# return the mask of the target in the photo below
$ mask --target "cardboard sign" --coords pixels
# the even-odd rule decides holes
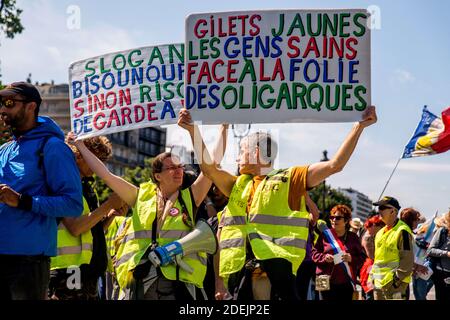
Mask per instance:
[[[166,45],[143,47],[99,56],[72,63],[69,68],[70,103],[71,125],[72,130],[80,138],[84,138],[152,126],[176,123],[179,111],[182,106],[184,91],[184,44],[171,44]]]
[[[320,122],[343,122],[360,120],[362,112],[371,105],[370,44],[369,13],[364,9],[341,9],[331,10],[250,11],[194,14],[186,18],[186,86],[185,90],[186,108],[190,110],[194,120],[200,120],[207,124],[230,123]]]

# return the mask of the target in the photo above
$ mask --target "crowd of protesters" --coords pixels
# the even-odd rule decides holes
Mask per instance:
[[[142,300],[173,300],[234,299],[243,301],[256,300],[374,300],[409,299],[411,283],[415,300],[424,300],[434,284],[437,300],[450,300],[450,212],[428,221],[414,208],[402,208],[398,200],[392,197],[385,197],[374,204],[379,211],[364,222],[352,215],[352,208],[343,204],[334,205],[327,217],[321,215],[308,193],[326,178],[342,170],[351,156],[364,129],[377,121],[374,107],[368,108],[361,121],[357,122],[333,158],[328,161],[278,170],[272,168],[278,147],[269,134],[258,132],[242,140],[238,159],[239,175],[230,174],[220,167],[226,143],[227,125],[222,126],[212,156],[202,141],[195,143],[194,136],[202,137],[186,109],[181,111],[179,125],[190,134],[200,166],[198,173],[187,173],[177,156],[169,152],[158,155],[152,163],[152,180],[137,186],[110,172],[104,163],[111,156],[112,146],[105,136],[79,140],[71,132],[65,141],[63,132],[50,118],[38,116],[41,97],[36,88],[29,83],[17,82],[0,91],[0,115],[11,131],[12,139],[0,146],[0,299],[98,300],[103,299]],[[156,250],[190,234],[201,220],[207,221],[217,235],[220,250],[214,255],[200,249],[168,264],[156,266],[150,256]],[[94,173],[115,192],[103,203],[99,204],[91,178]]]

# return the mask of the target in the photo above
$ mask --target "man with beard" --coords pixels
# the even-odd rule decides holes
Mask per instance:
[[[72,152],[64,141],[64,133],[51,118],[38,116],[41,99],[39,92],[33,85],[25,82],[15,82],[0,91],[0,115],[5,124],[11,128],[13,140],[0,146],[0,300],[20,299],[33,300],[46,298],[49,277],[50,257],[56,255],[57,217],[68,216],[79,216],[83,210],[82,191],[79,172]]]

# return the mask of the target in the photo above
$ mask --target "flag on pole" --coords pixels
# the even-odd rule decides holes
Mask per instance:
[[[426,106],[424,106],[421,120],[408,144],[406,146],[402,158],[407,158],[432,155],[435,154],[442,153],[450,149],[450,106],[442,112],[442,118],[438,117],[429,111]]]

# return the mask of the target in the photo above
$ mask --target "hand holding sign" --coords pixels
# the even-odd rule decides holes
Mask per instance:
[[[377,122],[377,118],[375,106],[369,106],[371,107],[367,108],[363,114],[362,119],[359,123],[363,128],[367,127]]]
[[[189,132],[193,131],[194,129],[194,125],[192,121],[192,118],[189,111],[186,109],[181,109],[179,113],[178,125],[183,128]]]

